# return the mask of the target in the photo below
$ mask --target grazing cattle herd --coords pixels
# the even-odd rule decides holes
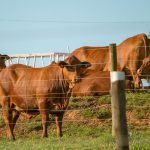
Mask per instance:
[[[142,63],[142,61],[145,57],[150,55],[149,40],[145,34],[138,34],[138,35],[131,37],[127,39],[117,46],[117,54],[118,70],[123,71],[125,70],[126,71],[130,72],[130,75],[133,79],[134,84],[135,84],[135,88],[139,88],[139,84],[136,84],[138,82],[134,82],[136,79],[137,74],[136,72],[141,65]],[[73,51],[70,56],[74,55],[75,56],[82,61],[88,61],[93,65],[88,69],[95,70],[106,71],[110,71],[109,51],[109,47],[89,47],[85,46],[87,47],[81,47]],[[70,58],[69,57],[64,61],[68,62],[66,61]]]
[[[49,114],[54,114],[58,136],[62,136],[62,121],[64,114],[69,102],[69,97],[80,96],[100,96],[104,95],[109,94],[110,88],[110,71],[109,48],[108,46],[104,47],[93,47],[85,46],[79,48],[75,50],[63,61],[57,62],[53,62],[49,65],[45,67],[39,68],[34,68],[21,64],[16,64],[6,67],[5,60],[9,59],[9,56],[5,55],[0,55],[0,103],[2,107],[2,112],[4,120],[6,127],[6,134],[9,139],[15,139],[14,133],[13,131],[16,123],[20,115],[26,116],[28,118],[32,118],[32,115],[40,114],[42,122],[43,130],[42,137],[48,137],[47,129]],[[139,34],[134,36],[127,39],[117,46],[117,65],[118,71],[124,71],[126,76],[125,79],[125,89],[134,91],[134,89],[140,88],[140,82],[142,78],[146,78],[150,84],[150,41],[145,34]]]

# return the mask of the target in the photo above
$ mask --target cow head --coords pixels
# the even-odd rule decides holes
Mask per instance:
[[[142,65],[141,66],[137,71],[137,78],[135,82],[136,82],[137,85],[137,83],[141,84],[141,79],[143,78],[147,78],[149,76],[150,72],[150,56],[148,57],[146,57],[143,61]]]
[[[149,75],[150,71],[150,56],[148,57],[143,60],[143,64],[141,66],[137,71],[137,74],[140,76]]]
[[[68,59],[68,63],[67,63],[63,61],[61,61],[58,63],[61,68],[63,68],[63,73],[64,79],[69,81],[72,84],[68,84],[71,86],[69,87],[73,87],[75,83],[80,81],[81,80],[81,76],[82,74],[85,70],[86,69],[92,65],[90,63],[85,61],[83,62],[82,62],[74,56],[72,56]]]
[[[11,58],[7,55],[1,55],[0,53],[0,68],[2,69],[6,67],[5,61]]]

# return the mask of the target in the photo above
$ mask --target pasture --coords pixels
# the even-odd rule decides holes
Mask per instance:
[[[115,140],[111,134],[111,101],[110,96],[102,96],[97,98],[95,97],[85,97],[71,98],[68,108],[64,116],[63,125],[63,137],[59,138],[56,136],[55,125],[53,116],[50,117],[48,129],[49,137],[43,139],[41,138],[42,130],[41,119],[39,115],[29,120],[24,118],[20,117],[15,128],[16,141],[8,141],[5,136],[5,128],[1,114],[0,119],[0,149],[10,149],[19,150],[20,148],[23,150],[41,149],[74,150],[82,149],[83,150],[88,150],[105,149],[109,150],[115,149]],[[150,149],[149,140],[150,142],[150,93],[143,93],[145,92],[137,93],[132,93],[128,92],[126,95],[126,112],[128,127],[130,150],[141,149],[146,150]]]

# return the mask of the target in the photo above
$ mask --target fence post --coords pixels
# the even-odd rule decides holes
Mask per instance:
[[[109,48],[110,54],[110,71],[117,71],[117,55],[116,48],[116,44],[110,44]],[[113,106],[114,106],[113,102],[111,99],[111,103],[112,105],[111,104],[112,109],[111,107],[112,111],[112,136],[115,136],[114,125],[114,119],[115,121],[114,116],[114,110],[112,106]],[[110,85],[112,86],[112,84]],[[110,88],[112,89],[112,87]]]
[[[110,44],[109,48],[110,54],[110,71],[117,71],[117,57],[116,44]]]
[[[111,92],[112,98],[111,96],[112,112],[112,135],[115,136],[116,140],[117,148],[119,150],[127,150],[129,149],[128,138],[128,133],[126,119],[125,99],[125,95],[124,86],[125,76],[124,72],[117,72],[117,57],[116,48],[116,44],[110,44],[110,48],[109,46],[110,52],[111,70]]]

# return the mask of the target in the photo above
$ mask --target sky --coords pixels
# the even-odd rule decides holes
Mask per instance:
[[[73,50],[82,46],[104,46],[113,43],[119,44],[128,37],[133,36],[137,34],[142,33],[150,34],[150,0],[0,0],[0,54],[29,54],[38,53],[61,52],[72,52]]]

